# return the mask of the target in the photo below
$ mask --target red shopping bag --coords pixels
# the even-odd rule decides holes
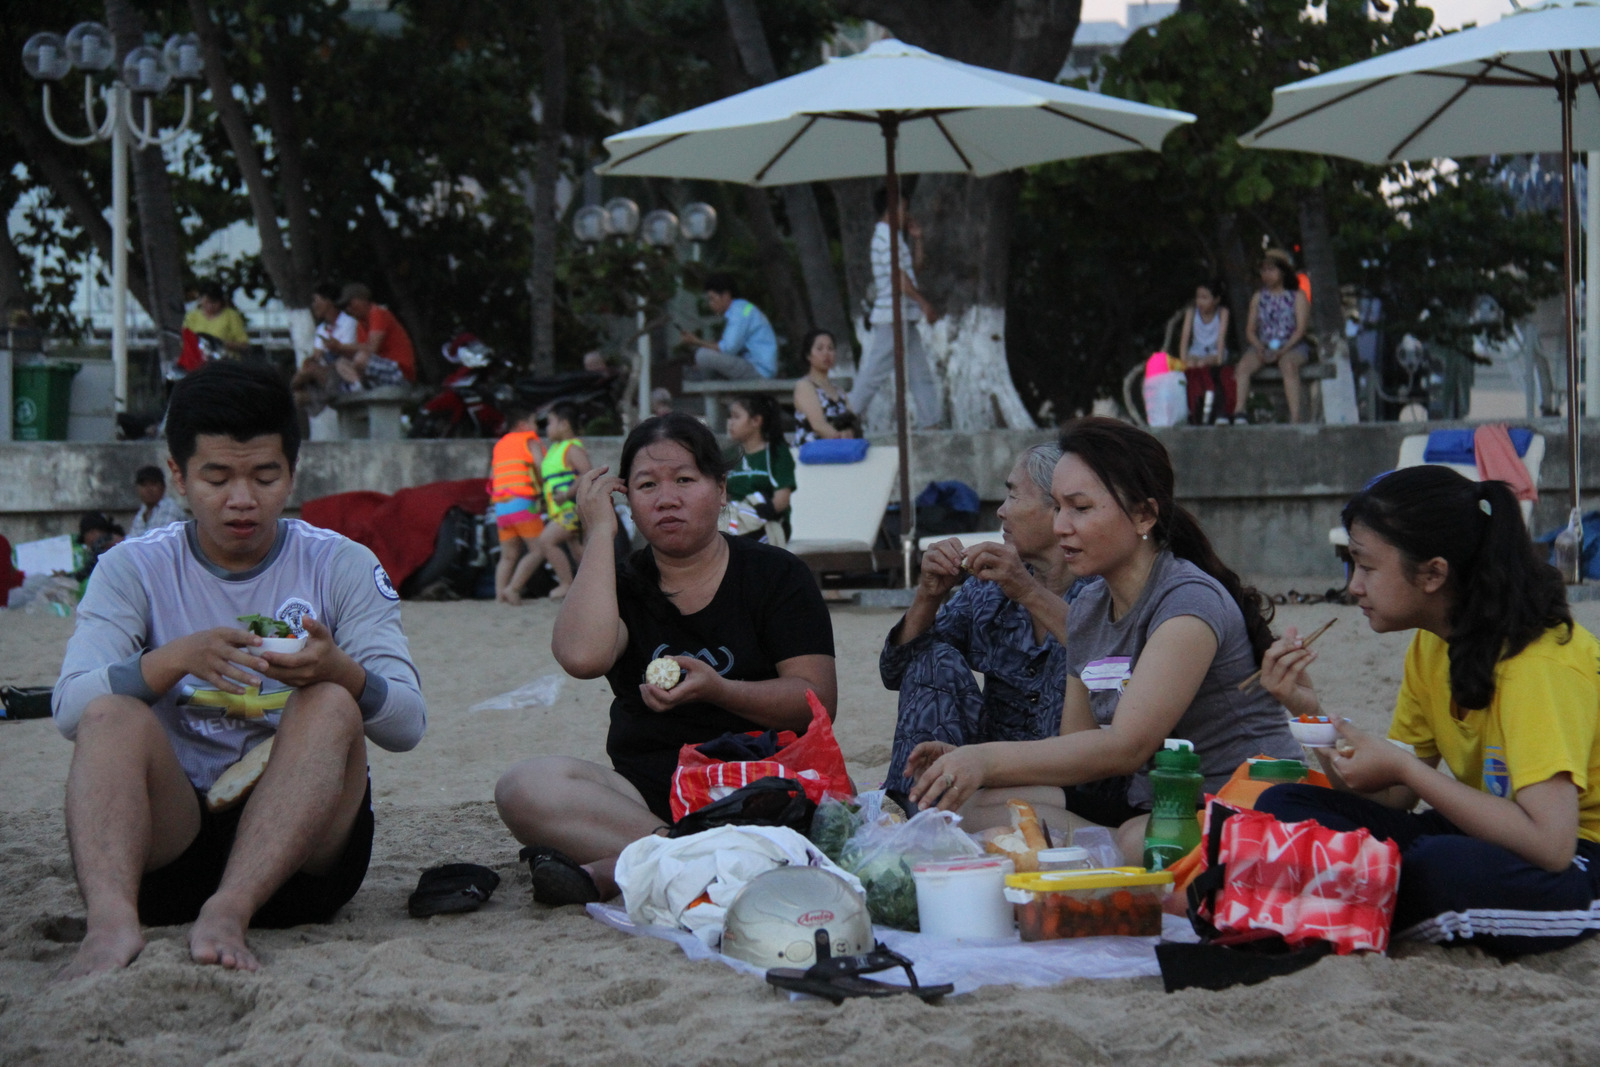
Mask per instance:
[[[1367,829],[1345,832],[1329,830],[1313,820],[1284,824],[1266,813],[1237,810],[1212,799],[1206,810],[1203,868],[1190,887],[1191,915],[1197,928],[1214,944],[1234,945],[1279,935],[1292,948],[1324,940],[1340,955],[1358,951],[1386,951],[1400,874],[1400,851],[1394,842],[1378,840]]]
[[[809,799],[817,803],[825,796],[848,797],[855,794],[827,712],[814,693],[808,690],[807,697],[813,719],[804,736],[785,730],[778,734],[779,751],[771,758],[757,761],[727,762],[705,755],[694,744],[682,747],[669,798],[674,821],[728,795],[743,786],[767,776],[798,780]]]

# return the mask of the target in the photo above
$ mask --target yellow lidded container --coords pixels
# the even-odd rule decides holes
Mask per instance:
[[[1160,936],[1162,920],[1161,904],[1174,879],[1170,871],[1150,872],[1138,867],[1019,873],[1006,877],[1006,898],[1015,904],[1019,929],[1023,940],[1031,941],[1093,936]]]

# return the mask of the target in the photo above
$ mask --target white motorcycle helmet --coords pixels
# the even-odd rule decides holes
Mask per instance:
[[[809,967],[817,962],[817,932],[825,929],[832,956],[862,955],[873,950],[875,943],[865,900],[853,887],[832,872],[813,867],[785,866],[761,874],[746,885],[727,910],[721,946],[722,954],[768,969],[776,967]]]

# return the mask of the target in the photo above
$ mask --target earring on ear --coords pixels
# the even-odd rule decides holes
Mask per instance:
[[[1149,538],[1148,532],[1141,535],[1141,540],[1147,541]]]

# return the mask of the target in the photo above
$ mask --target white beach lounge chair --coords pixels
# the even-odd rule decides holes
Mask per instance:
[[[1429,434],[1407,435],[1401,442],[1395,470],[1424,464]],[[1540,473],[1546,447],[1545,435],[1534,433],[1525,454],[1521,458],[1535,488],[1540,487]],[[1342,560],[1344,551],[1348,548],[1348,531],[1341,525],[1329,530],[1328,538],[1336,553]],[[1440,464],[1474,481],[1479,481],[1476,465],[1444,463]],[[1531,523],[1533,501],[1523,501],[1520,506],[1525,523]]]
[[[899,565],[898,553],[875,552],[879,531],[898,476],[899,452],[895,446],[872,445],[861,462],[845,464],[796,464],[797,488],[792,497],[791,535],[787,547],[815,570],[846,565],[843,557],[869,555],[873,571]]]

